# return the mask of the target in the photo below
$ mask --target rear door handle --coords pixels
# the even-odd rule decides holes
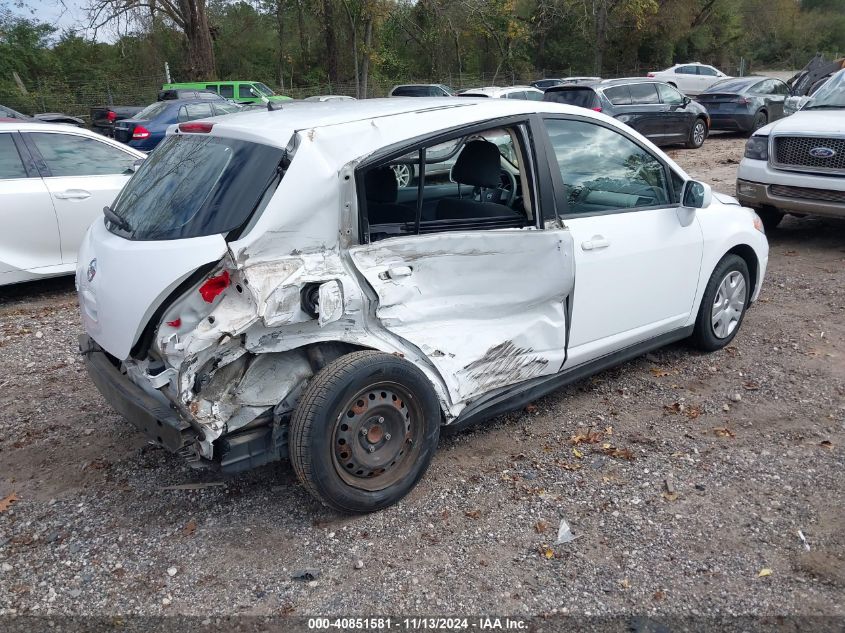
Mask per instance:
[[[87,191],[78,189],[71,189],[61,192],[55,193],[54,196],[59,199],[86,199],[91,197],[91,193]]]
[[[599,235],[595,235],[589,240],[582,242],[582,249],[586,251],[591,250],[596,250],[606,248],[610,246],[610,242],[603,236]]]

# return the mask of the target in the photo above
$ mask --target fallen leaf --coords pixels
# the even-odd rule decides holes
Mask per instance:
[[[525,406],[525,412],[531,414],[531,413],[535,413],[537,410],[537,406],[533,404],[529,404]]]
[[[536,533],[540,534],[545,533],[548,529],[550,525],[546,522],[541,520],[534,524],[534,529]]]
[[[481,514],[480,510],[473,510],[471,511],[467,511],[463,514],[467,517],[471,519],[476,520],[480,518]]]
[[[793,257],[798,255],[798,251],[793,250],[789,250],[784,253],[784,255],[789,257]]]
[[[767,568],[762,568],[764,569],[761,569],[757,576],[758,577],[766,577],[772,575],[773,571],[771,569]]]
[[[748,391],[755,391],[760,389],[760,385],[757,383],[751,381],[747,381],[743,383],[742,384],[743,389],[744,389]]]
[[[620,584],[622,588],[626,589],[630,588],[630,584],[629,580],[626,578],[622,580],[621,580],[619,584]]]
[[[540,553],[543,557],[547,559],[551,559],[554,557],[555,553],[553,549],[545,545],[540,547]]]
[[[726,427],[718,427],[713,429],[713,431],[717,436],[722,437],[734,438],[736,437],[735,433]]]
[[[671,372],[658,367],[651,367],[650,370],[652,374],[656,377],[665,377],[671,375]]]
[[[658,590],[653,594],[652,599],[655,601],[661,601],[665,598],[665,594],[662,590]]]
[[[191,519],[185,526],[183,529],[183,536],[191,536],[195,533],[197,528],[197,524],[195,520]]]
[[[622,448],[617,448],[610,446],[611,447],[601,449],[605,455],[616,458],[621,458],[629,460],[635,459],[635,455],[630,449],[626,447]]]
[[[824,440],[820,442],[820,446],[821,446],[830,450],[833,450],[834,446],[832,442],[828,440]],[[0,510],[2,510],[2,507],[0,507]]]
[[[579,464],[571,464],[559,462],[558,464],[562,469],[570,471],[575,471],[580,470],[582,466]]]
[[[663,498],[667,500],[668,501],[673,502],[677,500],[678,496],[679,496],[677,492],[666,492],[662,493]]]
[[[15,492],[9,493],[9,495],[2,499],[0,499],[0,512],[4,512],[8,510],[12,504],[19,500],[18,496]]]
[[[604,432],[606,436],[612,436],[613,434],[613,427],[611,426],[607,426]]]
[[[699,417],[702,413],[702,409],[700,405],[691,405],[686,409],[686,414],[689,419],[695,419]]]
[[[572,453],[576,458],[581,459],[583,458],[583,453],[577,449],[573,447],[572,452]]]
[[[664,411],[670,414],[676,414],[684,411],[686,406],[679,402],[676,402],[670,405],[664,405]]]
[[[601,433],[597,431],[593,431],[592,427],[583,432],[580,432],[570,437],[570,444],[577,445],[584,443],[598,443],[602,438]]]

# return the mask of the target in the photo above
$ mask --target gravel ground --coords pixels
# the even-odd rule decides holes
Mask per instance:
[[[88,379],[75,352],[79,322],[71,280],[56,280],[0,290],[0,500],[14,493],[15,503],[0,502],[0,614],[374,614],[500,613],[526,616],[539,614],[764,615],[814,614],[845,615],[845,509],[843,463],[845,404],[845,222],[789,218],[772,238],[770,268],[760,302],[750,311],[734,344],[720,352],[704,356],[682,345],[672,346],[581,382],[473,430],[444,438],[426,478],[401,504],[364,518],[336,515],[317,505],[297,482],[289,467],[275,465],[232,479],[191,471],[177,458],[150,446],[108,407]],[[694,175],[731,194],[744,140],[731,136],[710,138],[701,150],[673,150],[671,154]],[[560,519],[566,519],[577,539],[554,546]],[[303,569],[317,570],[312,582],[291,579]]]

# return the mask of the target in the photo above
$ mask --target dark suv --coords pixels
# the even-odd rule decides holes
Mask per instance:
[[[699,148],[709,133],[710,119],[706,109],[700,104],[683,95],[675,88],[665,83],[646,79],[631,78],[606,80],[584,85],[566,85],[547,88],[543,100],[588,108],[609,115],[629,125],[658,145],[683,144],[690,148]]]

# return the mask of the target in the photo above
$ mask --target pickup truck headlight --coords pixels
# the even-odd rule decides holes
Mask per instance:
[[[753,136],[748,139],[746,143],[744,156],[749,159],[762,160],[768,160],[768,144],[769,140],[768,136]]]

